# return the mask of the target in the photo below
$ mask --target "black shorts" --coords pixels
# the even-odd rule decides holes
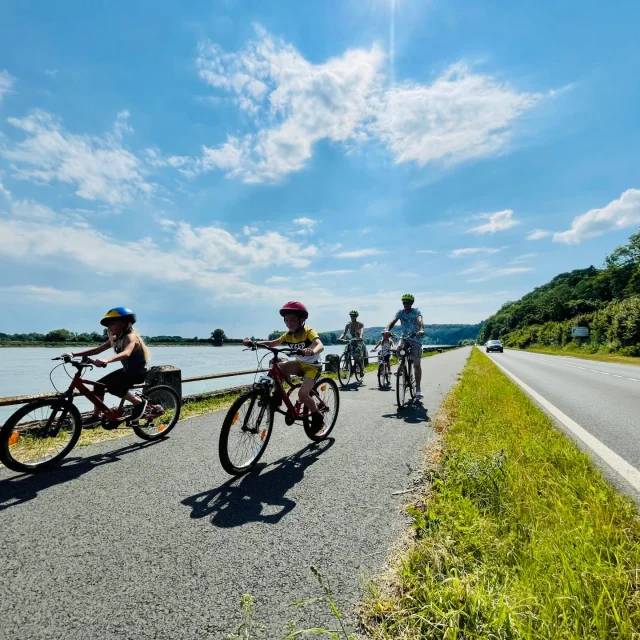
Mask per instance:
[[[148,372],[131,372],[121,369],[112,372],[97,381],[106,386],[108,393],[120,398],[124,397],[126,394],[134,385],[144,383]]]

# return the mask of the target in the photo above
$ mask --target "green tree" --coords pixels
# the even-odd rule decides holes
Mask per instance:
[[[281,330],[274,330],[269,334],[267,339],[270,340],[274,340],[278,338],[282,335],[283,331]]]
[[[214,330],[211,334],[211,338],[214,343],[220,344],[227,340],[226,334],[225,333],[223,329],[218,328]]]
[[[64,342],[69,341],[73,339],[73,334],[69,331],[65,329],[54,330],[47,333],[45,337],[45,341],[50,342]]]

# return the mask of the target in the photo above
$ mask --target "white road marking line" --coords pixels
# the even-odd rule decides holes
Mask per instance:
[[[640,492],[640,471],[634,467],[588,432],[582,427],[508,370],[501,364],[494,359],[491,359],[498,367],[548,412],[553,416],[631,485]]]
[[[555,356],[551,356],[547,357],[541,354],[535,354],[538,358],[549,361],[554,361],[555,363],[560,365],[597,373],[613,377],[625,379],[631,381],[640,382],[640,379],[631,378],[629,377],[611,373],[571,364],[558,360]]]

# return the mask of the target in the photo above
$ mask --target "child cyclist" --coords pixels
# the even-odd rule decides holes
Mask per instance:
[[[395,345],[392,333],[386,330],[382,332],[382,337],[380,341],[375,345],[372,351],[376,352],[379,347],[381,347],[381,352],[385,363],[388,365],[390,361],[392,351],[395,349]]]
[[[304,325],[309,315],[305,305],[297,301],[290,301],[283,305],[280,311],[288,330],[275,340],[254,343],[248,337],[242,341],[247,347],[256,344],[272,347],[285,344],[288,348],[301,350],[301,354],[296,356],[296,360],[280,364],[281,369],[289,376],[294,375],[304,377],[299,392],[299,398],[305,405],[309,411],[313,428],[320,432],[323,427],[323,417],[318,411],[315,401],[310,395],[315,380],[321,371],[322,365],[320,353],[324,350],[324,346],[315,330]]]
[[[126,307],[117,307],[109,310],[99,323],[107,328],[108,340],[98,347],[68,354],[73,357],[90,356],[100,354],[112,347],[116,354],[107,358],[92,360],[97,367],[106,367],[109,363],[122,362],[122,368],[112,372],[97,381],[106,386],[106,391],[115,396],[129,400],[135,406],[130,417],[135,420],[142,416],[146,408],[146,403],[131,391],[133,386],[144,382],[147,374],[147,363],[150,358],[150,354],[143,340],[133,328],[136,318],[135,313]],[[83,420],[84,426],[92,426],[99,423],[101,410],[99,406],[95,404],[93,415]],[[96,386],[95,393],[102,402],[104,398],[104,389]]]

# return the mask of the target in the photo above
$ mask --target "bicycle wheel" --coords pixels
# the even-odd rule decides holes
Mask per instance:
[[[265,451],[272,432],[274,417],[274,412],[270,396],[260,391],[252,389],[239,397],[233,404],[224,419],[219,440],[219,456],[222,467],[231,475],[239,475],[245,473],[255,466]]]
[[[390,377],[391,373],[390,365],[386,363],[384,373],[384,378],[385,386],[390,386],[391,382],[391,381]]]
[[[141,438],[148,441],[157,440],[166,437],[176,424],[179,419],[181,408],[180,400],[175,390],[167,385],[158,385],[148,389],[141,397],[147,400],[148,405],[142,417],[138,420],[129,423],[135,433]]]
[[[24,406],[10,416],[0,430],[0,462],[13,471],[31,473],[47,469],[62,459],[72,450],[79,438],[82,428],[82,421],[78,409],[67,399],[59,399],[35,401]]]
[[[403,359],[400,363],[398,368],[396,382],[396,387],[397,405],[399,410],[405,406],[407,395],[410,391],[410,363]]]
[[[378,367],[377,375],[379,387],[381,390],[386,385],[385,378],[385,373],[386,369],[384,364],[382,362]]]
[[[338,378],[340,385],[344,387],[349,384],[352,372],[351,359],[349,354],[345,352],[341,356],[339,361],[338,374]]]
[[[360,384],[362,383],[364,376],[364,366],[363,361],[361,357],[356,357],[354,364],[354,375],[357,383]]]
[[[315,383],[312,393],[317,405],[319,412],[324,416],[324,423],[321,431],[315,431],[312,427],[307,408],[305,404],[303,412],[303,424],[306,435],[314,442],[319,442],[327,438],[333,429],[338,416],[340,399],[338,388],[334,381],[330,378],[320,378]]]

